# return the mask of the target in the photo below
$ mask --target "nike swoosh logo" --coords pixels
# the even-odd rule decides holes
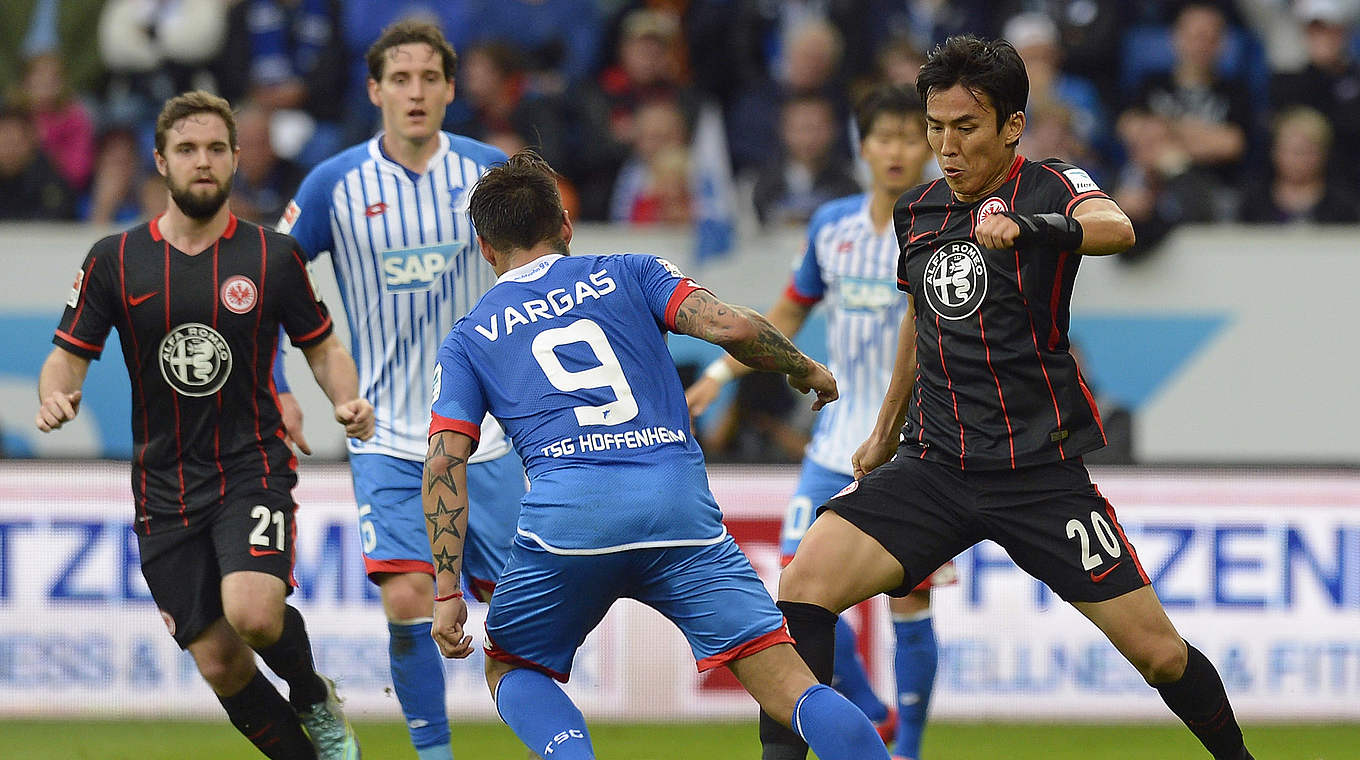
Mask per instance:
[[[130,296],[128,300],[130,305],[135,307],[143,303],[158,294],[158,291],[151,291],[153,292],[138,296]]]
[[[1122,561],[1116,563],[1113,566],[1101,573],[1097,574],[1092,570],[1090,574],[1090,578],[1093,583],[1100,583],[1111,573],[1122,564]]]
[[[909,239],[909,243],[913,243],[923,238],[932,234],[934,234],[930,232],[926,232],[913,236]]]
[[[278,550],[262,550],[252,546],[249,549],[251,555],[257,557],[263,557],[282,554],[282,552]]]

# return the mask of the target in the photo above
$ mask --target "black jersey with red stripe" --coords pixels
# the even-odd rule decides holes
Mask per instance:
[[[192,257],[176,249],[160,234],[156,220],[95,243],[79,271],[53,342],[71,353],[90,359],[99,358],[110,329],[117,328],[132,386],[133,484],[138,531],[149,533],[153,524],[174,520],[185,525],[197,511],[218,503],[226,494],[258,489],[287,492],[296,482],[294,457],[285,443],[271,371],[282,325],[294,344],[304,348],[324,340],[333,330],[329,313],[312,289],[300,249],[292,238],[231,217],[222,238]]]
[[[1068,331],[1071,294],[1081,256],[1073,252],[1035,246],[997,251],[980,247],[973,233],[979,221],[996,212],[1070,214],[1077,205],[1090,198],[1108,198],[1083,170],[1054,159],[1034,162],[1017,155],[1003,184],[985,198],[971,203],[958,202],[943,179],[912,189],[900,198],[893,213],[900,247],[898,287],[911,295],[915,311],[917,372],[903,436],[921,448],[921,457],[972,469],[1004,469],[1068,459],[1104,446],[1105,439],[1096,405],[1069,349]]]

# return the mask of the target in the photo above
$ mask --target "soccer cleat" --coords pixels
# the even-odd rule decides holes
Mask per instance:
[[[317,752],[318,760],[360,760],[361,756],[359,744],[352,727],[343,711],[332,680],[324,676],[320,676],[326,685],[327,693],[326,699],[299,713],[299,718]]]
[[[898,715],[895,709],[889,708],[887,716],[881,721],[874,724],[877,733],[886,745],[891,744],[895,737],[898,723]]]

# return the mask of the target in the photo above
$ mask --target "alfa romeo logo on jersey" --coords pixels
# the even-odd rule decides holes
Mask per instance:
[[[229,310],[237,314],[244,314],[250,311],[255,305],[258,299],[258,291],[256,285],[247,277],[238,275],[227,279],[221,287],[220,294],[223,305]]]
[[[200,323],[185,323],[174,328],[159,344],[158,353],[161,373],[168,384],[182,395],[193,397],[207,396],[219,391],[232,371],[232,353],[226,340],[215,329]]]
[[[950,241],[936,249],[927,264],[924,275],[924,288],[926,300],[935,312],[945,319],[956,320],[967,318],[976,312],[985,297],[987,288],[987,272],[981,251],[976,243],[968,240]]]
[[[977,212],[976,224],[980,225],[985,219],[995,214],[1008,211],[1006,204],[1001,198],[993,196],[982,203]]]

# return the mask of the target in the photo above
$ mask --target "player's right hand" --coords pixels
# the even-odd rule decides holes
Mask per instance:
[[[718,396],[723,386],[711,377],[701,377],[686,389],[685,394],[691,418],[696,418],[704,413]]]
[[[345,426],[346,436],[366,441],[373,436],[375,426],[373,405],[364,398],[356,398],[335,407],[335,420]]]
[[[35,419],[36,427],[43,432],[48,432],[58,429],[66,422],[76,418],[82,393],[79,389],[69,393],[62,391],[53,391],[47,398],[43,399]]]
[[[465,635],[463,627],[467,619],[467,608],[465,600],[459,596],[455,598],[435,603],[431,635],[443,656],[447,658],[465,659],[473,652],[472,636]]]
[[[788,382],[795,389],[805,394],[811,390],[815,392],[817,397],[812,406],[812,410],[816,411],[822,408],[839,397],[836,381],[827,367],[809,358],[807,360],[811,367],[805,374],[798,376],[790,375]]]
[[[853,476],[857,481],[873,470],[890,460],[898,448],[898,442],[897,438],[881,439],[872,435],[857,448],[852,457]]]

